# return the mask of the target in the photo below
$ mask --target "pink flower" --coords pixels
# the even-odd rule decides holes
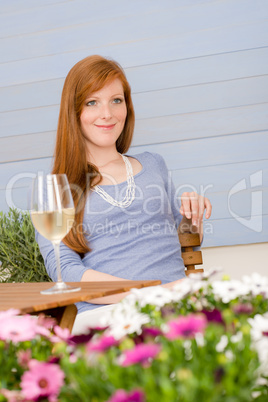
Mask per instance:
[[[190,314],[187,316],[182,316],[174,320],[169,321],[168,324],[169,329],[166,335],[167,339],[173,340],[179,338],[192,338],[198,333],[203,333],[206,326],[206,318],[200,315]]]
[[[145,401],[144,394],[142,391],[138,390],[134,390],[128,393],[125,390],[121,389],[120,389],[115,392],[115,393],[109,400],[108,402],[143,402]]]
[[[36,400],[39,398],[46,398],[50,401],[53,402],[57,400],[57,397],[64,382],[64,374],[57,364],[53,364],[32,360],[29,365],[30,370],[25,372],[22,376],[21,386],[24,397],[28,400]]]
[[[3,320],[5,320],[10,317],[18,315],[20,312],[19,310],[15,309],[8,309],[10,310],[2,311],[0,313],[0,321]]]
[[[18,362],[24,369],[28,368],[28,365],[31,359],[31,350],[29,349],[25,350],[19,350],[17,354]]]
[[[2,394],[7,400],[9,402],[26,402],[25,398],[22,396],[21,391],[11,391],[7,389],[2,388],[1,390],[0,388],[0,395]]]
[[[39,326],[49,329],[51,329],[55,326],[56,322],[56,320],[54,318],[45,316],[42,312],[41,314],[38,315],[38,319],[37,322]]]
[[[71,336],[69,329],[67,328],[62,329],[60,326],[55,326],[54,329],[54,331],[56,335],[51,337],[50,341],[56,343],[60,342],[65,341],[63,342],[68,342]]]
[[[36,321],[33,317],[27,316],[10,316],[5,319],[0,321],[0,339],[2,340],[11,341],[15,343],[30,340],[34,338],[36,334]]]
[[[149,361],[156,357],[156,356],[160,351],[161,348],[160,345],[152,343],[143,343],[136,345],[133,349],[129,350],[126,350],[120,359],[121,361],[122,366],[128,366],[134,364],[140,363],[144,366],[148,365]]]
[[[87,351],[95,351],[102,352],[108,349],[113,346],[118,344],[118,341],[112,336],[102,336],[96,340],[94,340],[90,341],[87,345]]]

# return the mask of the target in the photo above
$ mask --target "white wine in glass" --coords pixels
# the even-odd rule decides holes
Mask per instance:
[[[71,229],[73,225],[75,216],[75,210],[71,192],[67,177],[65,174],[39,175],[33,180],[31,202],[31,215],[32,221],[36,229],[42,236],[51,241],[54,247],[57,269],[57,281],[53,287],[40,292],[43,294],[51,294],[77,291],[82,288],[76,287],[72,287],[63,282],[62,280],[60,264],[60,243]]]

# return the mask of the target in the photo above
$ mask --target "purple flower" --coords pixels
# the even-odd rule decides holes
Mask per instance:
[[[145,327],[143,330],[143,335],[150,337],[153,337],[154,338],[160,335],[162,335],[162,331],[158,328],[150,327]]]
[[[43,398],[47,398],[51,402],[57,401],[57,397],[64,382],[64,374],[58,365],[32,360],[29,365],[30,369],[23,374],[21,384],[22,393],[27,400],[37,400]]]
[[[167,339],[173,340],[179,338],[192,338],[198,333],[203,333],[206,326],[206,320],[204,316],[192,314],[187,315],[189,316],[182,316],[176,319],[169,321],[168,324],[169,329],[166,335]]]
[[[73,345],[77,345],[86,343],[91,340],[94,334],[95,333],[88,333],[90,334],[73,335],[69,338],[68,343],[68,344]]]
[[[143,365],[143,366],[147,366],[150,361],[151,360],[157,356],[160,351],[161,347],[160,345],[152,343],[142,343],[144,344],[139,344],[134,347],[134,348],[130,350],[126,350],[120,359],[121,361],[121,365],[123,366],[127,366],[139,363]]]
[[[248,315],[252,313],[253,311],[253,306],[249,303],[237,303],[233,308],[234,313],[237,314],[244,314]]]
[[[142,391],[138,390],[134,390],[128,393],[124,390],[122,389],[118,389],[114,394],[107,402],[145,402],[145,399],[144,394]]]
[[[118,341],[112,336],[102,336],[98,338],[98,339],[90,341],[87,345],[87,351],[95,351],[102,352],[108,349],[113,346],[118,344]]]
[[[203,310],[202,312],[206,317],[207,321],[212,322],[218,322],[216,323],[224,324],[224,323],[221,312],[217,309],[214,309],[210,311],[208,310]]]

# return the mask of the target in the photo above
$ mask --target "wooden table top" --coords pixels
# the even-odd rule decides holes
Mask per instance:
[[[53,286],[53,282],[25,283],[0,283],[0,311],[7,310],[11,308],[18,309],[22,313],[32,313],[59,307],[65,306],[82,301],[88,301],[88,300],[100,297],[128,291],[132,288],[140,288],[162,284],[160,280],[155,280],[133,281],[125,280],[127,281],[95,282],[70,282],[66,284],[75,287],[81,287],[81,291],[51,295],[44,295],[40,294],[41,290],[47,289]]]

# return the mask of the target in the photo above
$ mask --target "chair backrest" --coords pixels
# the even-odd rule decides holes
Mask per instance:
[[[184,261],[184,264],[186,268],[186,275],[188,275],[192,273],[201,273],[205,271],[202,269],[196,269],[194,265],[198,265],[203,264],[202,257],[202,252],[200,251],[194,251],[193,247],[197,247],[200,246],[200,237],[198,233],[179,233],[179,238],[181,246],[182,252],[182,257]]]

